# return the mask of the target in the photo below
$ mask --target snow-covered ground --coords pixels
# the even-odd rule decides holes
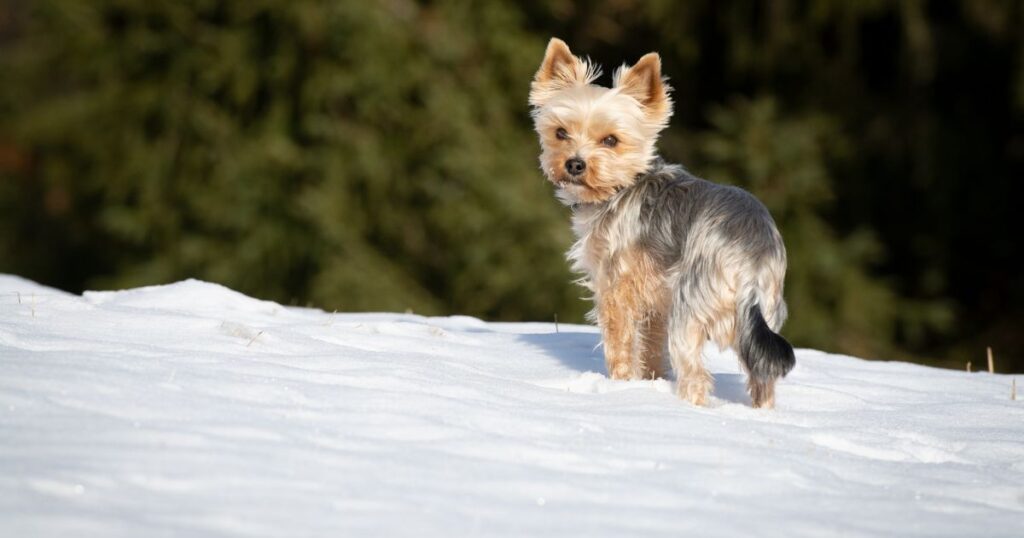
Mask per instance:
[[[1010,376],[942,370],[895,362],[875,362],[799,349],[796,368],[778,387],[776,411],[751,410],[734,355],[709,349],[705,354],[716,380],[715,397],[708,408],[695,408],[676,398],[668,381],[616,382],[606,379],[596,329],[582,326],[486,323],[467,317],[433,318],[395,314],[334,314],[258,301],[217,285],[195,281],[124,291],[71,295],[12,276],[0,276],[0,536],[570,536],[1024,536],[1024,400],[1010,401]]]

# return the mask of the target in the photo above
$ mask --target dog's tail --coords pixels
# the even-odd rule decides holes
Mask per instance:
[[[772,330],[767,323],[757,302],[751,301],[740,307],[738,314],[738,349],[740,358],[748,373],[748,386],[754,407],[774,407],[774,387],[777,379],[789,373],[795,364],[794,350],[788,341]]]

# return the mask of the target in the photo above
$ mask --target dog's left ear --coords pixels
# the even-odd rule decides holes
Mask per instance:
[[[660,56],[656,53],[650,53],[645,55],[631,67],[623,66],[615,72],[613,86],[624,94],[634,98],[643,106],[648,120],[661,128],[665,127],[672,114],[672,103],[669,93],[671,89],[661,75],[661,63]]]
[[[587,85],[600,75],[600,70],[588,61],[575,57],[565,42],[557,38],[552,38],[549,42],[542,63],[533,80],[529,97],[530,104],[535,107],[541,107],[556,93],[561,90],[576,85]]]

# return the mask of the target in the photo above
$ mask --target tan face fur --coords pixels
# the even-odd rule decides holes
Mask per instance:
[[[564,41],[554,38],[549,43],[544,59],[531,85],[530,102],[542,149],[540,160],[542,169],[547,178],[559,188],[558,197],[568,204],[601,202],[607,200],[619,190],[632,184],[637,175],[645,171],[655,155],[655,142],[672,114],[672,104],[668,94],[670,89],[661,77],[659,56],[654,53],[645,55],[632,67],[623,66],[614,73],[612,89],[591,84],[600,74],[599,68],[573,55]],[[567,172],[566,161],[580,158],[586,166],[584,172],[575,177]]]

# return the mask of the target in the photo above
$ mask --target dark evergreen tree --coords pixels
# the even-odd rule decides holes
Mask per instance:
[[[536,171],[536,143],[528,128],[524,93],[543,44],[521,30],[516,11],[500,4],[436,3],[429,8],[403,4],[311,1],[279,2],[155,2],[143,1],[51,2],[15,5],[21,35],[5,48],[5,70],[18,84],[7,89],[4,135],[28,163],[4,173],[18,185],[2,199],[8,204],[27,204],[23,214],[7,216],[18,231],[5,237],[8,251],[59,262],[36,276],[66,286],[132,286],[195,277],[217,281],[255,295],[349,310],[413,310],[428,313],[460,312],[505,319],[532,317],[578,319],[583,309],[561,256],[569,235],[563,215]],[[48,232],[29,238],[18,232],[42,221]],[[53,245],[70,242],[64,253],[50,251]],[[32,267],[14,258],[6,268]],[[85,267],[68,270],[84,256]]]
[[[527,87],[548,36],[558,35],[609,68],[657,49],[675,89],[676,115],[661,144],[665,156],[712,180],[744,185],[767,203],[785,233],[791,259],[788,292],[792,315],[785,331],[796,344],[871,356],[911,358],[959,366],[987,345],[996,346],[1000,368],[1023,368],[1024,277],[1014,264],[1019,244],[1015,223],[1024,158],[1024,2],[996,0],[894,2],[694,0],[352,2],[319,0],[0,0],[0,268],[68,289],[132,286],[195,277],[216,281],[257,296],[326,308],[472,314],[493,319],[583,319],[582,290],[573,286],[562,254],[571,240],[567,210],[558,205],[537,169],[537,145],[526,107]]]

